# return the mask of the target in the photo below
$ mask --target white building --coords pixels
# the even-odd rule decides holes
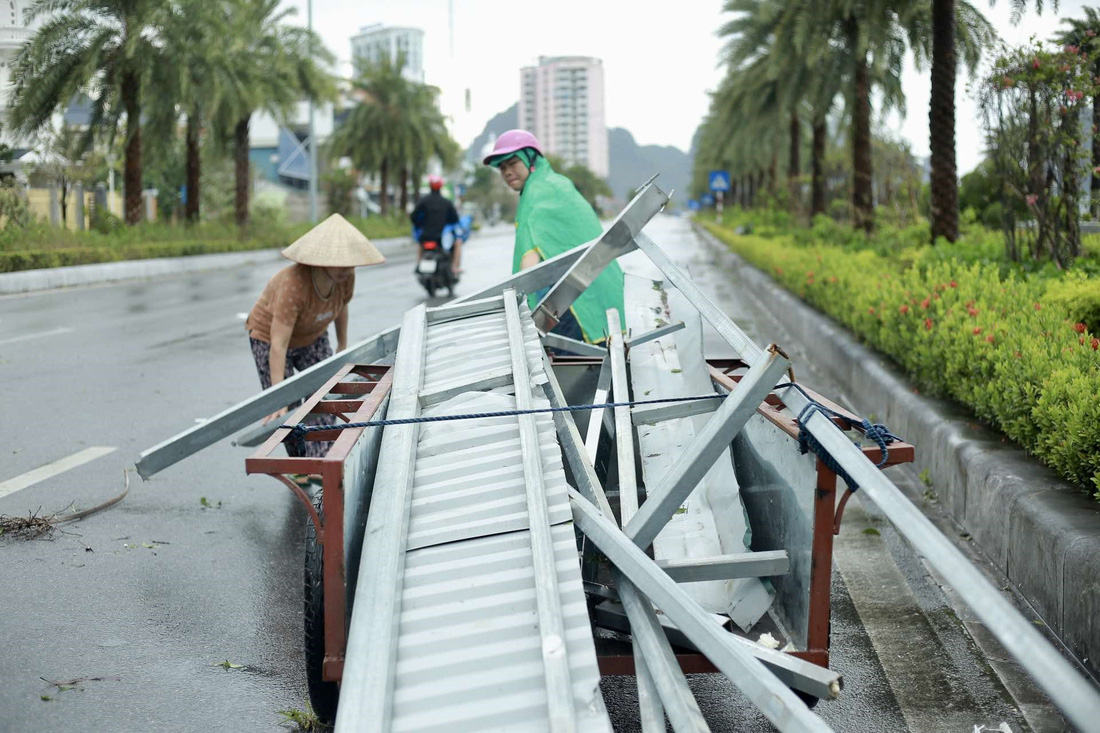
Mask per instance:
[[[405,58],[404,76],[411,81],[424,84],[423,57],[423,46],[424,32],[418,28],[386,26],[382,24],[375,24],[361,28],[360,32],[351,38],[353,68],[356,74],[360,72],[362,65],[369,63],[378,63],[380,59],[387,57],[395,62],[403,54]]]
[[[519,105],[519,127],[535,134],[548,152],[560,157],[568,164],[583,163],[600,177],[606,177],[609,172],[608,141],[604,102],[604,79],[601,59],[588,57],[540,57],[538,65],[521,69],[521,93]]]
[[[33,30],[25,25],[23,18],[26,7],[30,4],[29,0],[8,0],[0,10],[0,128],[0,142],[14,146],[15,141],[11,135],[7,121],[7,110],[10,99],[11,66],[18,51],[31,37]]]

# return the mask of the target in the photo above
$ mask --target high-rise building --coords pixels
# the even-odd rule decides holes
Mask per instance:
[[[395,62],[403,54],[406,62],[402,74],[411,81],[424,83],[423,59],[423,44],[424,32],[418,28],[385,26],[381,23],[362,27],[359,33],[351,38],[353,68],[356,74],[360,73],[363,65],[369,63],[378,63],[380,59],[387,57]]]
[[[560,157],[568,164],[582,163],[602,178],[609,174],[608,139],[604,107],[604,81],[602,61],[595,57],[540,57],[538,65],[521,69],[521,95],[519,105],[519,127],[535,134],[548,152]]]

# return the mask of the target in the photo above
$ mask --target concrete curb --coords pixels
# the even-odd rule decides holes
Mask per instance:
[[[942,508],[970,533],[975,543],[1030,603],[1058,637],[1093,675],[1100,675],[1100,504],[1031,458],[996,431],[982,425],[958,403],[917,395],[899,370],[887,358],[859,344],[843,327],[799,300],[737,254],[730,252],[740,277],[766,309],[783,316],[784,327],[815,355],[815,364],[825,368],[858,402],[858,409],[889,425],[892,431],[916,446],[916,468],[929,471]],[[699,225],[693,225],[702,238],[724,251],[729,248]]]
[[[0,295],[10,295],[120,281],[161,277],[228,268],[280,260],[280,248],[193,256],[124,261],[24,271],[0,274]],[[407,248],[413,252],[411,238],[401,237],[374,241],[375,246],[386,256],[396,254]]]

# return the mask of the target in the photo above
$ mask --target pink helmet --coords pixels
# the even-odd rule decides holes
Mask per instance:
[[[516,129],[505,132],[496,139],[495,146],[492,152],[482,160],[484,164],[488,165],[491,159],[519,151],[525,148],[534,148],[540,155],[544,155],[539,142],[533,134],[524,130]]]

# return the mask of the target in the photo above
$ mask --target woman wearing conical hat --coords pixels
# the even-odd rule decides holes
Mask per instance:
[[[348,304],[354,293],[354,267],[381,264],[385,259],[367,237],[338,214],[334,214],[282,251],[282,255],[293,262],[272,277],[249,314],[245,326],[249,333],[251,348],[263,390],[298,372],[304,370],[333,355],[328,336],[329,324],[335,324],[338,352],[347,348]],[[304,457],[322,457],[329,443],[308,441]],[[292,407],[286,407],[264,418],[265,423],[285,415]],[[287,444],[288,453],[298,455],[291,445]]]

